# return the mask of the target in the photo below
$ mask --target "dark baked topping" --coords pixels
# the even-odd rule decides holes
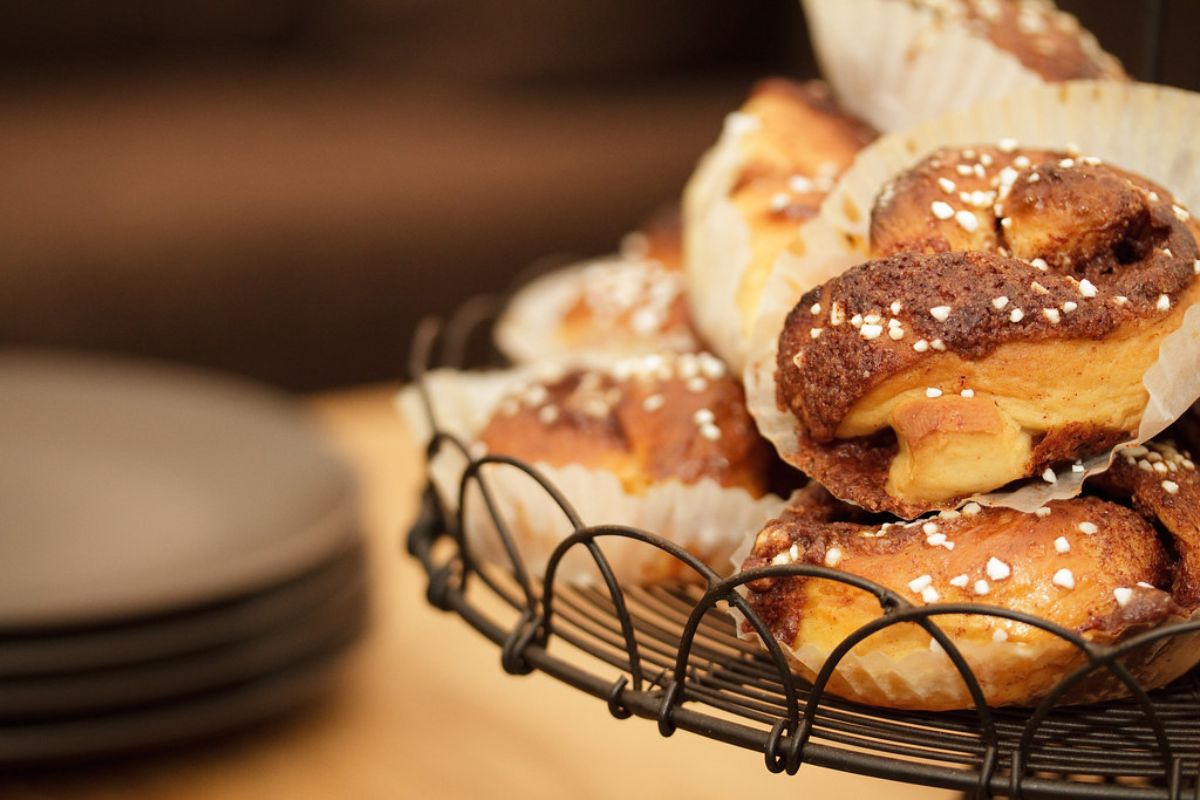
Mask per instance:
[[[780,340],[777,369],[780,395],[816,442],[831,442],[844,415],[869,390],[891,376],[946,351],[970,360],[982,359],[1003,343],[1103,338],[1125,323],[1162,315],[1194,280],[1195,244],[1173,258],[1159,254],[1139,267],[1112,273],[1101,285],[1011,258],[979,252],[955,252],[930,255],[904,254],[858,266],[805,295],[788,317]]]

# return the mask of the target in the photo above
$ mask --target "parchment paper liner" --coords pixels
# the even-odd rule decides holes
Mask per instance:
[[[914,648],[898,660],[872,648],[874,636],[857,645],[842,659],[826,687],[829,693],[846,699],[908,709],[944,710],[974,708],[966,684],[947,655],[937,647]],[[948,615],[932,618],[959,648],[989,701],[1006,683],[1010,692],[1015,675],[1027,685],[1031,705],[1043,696],[1069,672],[1085,662],[1079,650],[1064,641],[1052,662],[1037,647],[1019,642],[965,642],[954,635],[955,621],[964,617]],[[1192,669],[1200,658],[1200,632],[1175,636],[1137,650],[1123,660],[1145,689],[1164,686]],[[1065,696],[1064,704],[1084,704],[1128,695],[1128,691],[1105,670],[1091,676]],[[830,648],[779,641],[792,671],[812,682],[832,652]],[[761,644],[756,632],[744,630],[745,615],[728,605],[739,639]],[[735,572],[739,570],[752,549],[757,531],[747,536],[730,560]],[[1168,620],[1164,625],[1190,621],[1179,616]],[[750,591],[743,585],[737,589],[744,598]],[[1189,619],[1200,619],[1200,610]],[[1004,621],[994,618],[998,626]]]
[[[627,493],[613,474],[577,465],[555,467],[538,462],[535,466],[568,498],[587,525],[626,525],[662,535],[697,555],[720,572],[728,572],[729,555],[746,536],[782,510],[785,501],[771,494],[757,500],[742,488],[725,488],[709,478],[688,486],[676,480],[653,485],[641,496]],[[540,577],[555,546],[572,531],[563,513],[536,482],[513,468],[495,464],[483,473],[531,574]],[[539,367],[477,374],[440,369],[425,376],[439,426],[468,443],[474,442],[495,408],[513,386],[529,382],[553,368]],[[697,577],[685,564],[651,546],[608,536],[599,543],[619,581],[638,583]],[[505,565],[509,563],[480,494],[477,489],[469,491],[465,535],[474,557]],[[434,486],[448,509],[457,509],[460,477],[467,463],[455,449],[446,447],[429,467]],[[599,583],[599,571],[583,547],[568,554],[559,568],[559,579],[574,583]],[[427,441],[431,432],[415,386],[401,390],[396,403],[419,441]]]
[[[973,33],[963,21],[940,21],[933,11],[896,0],[802,0],[821,74],[829,81],[843,106],[883,131],[896,131],[952,111],[964,110],[985,101],[1001,98],[1017,90],[1046,83],[1042,77],[980,34]]]
[[[685,189],[683,203],[685,268],[688,280],[688,298],[693,320],[712,349],[737,372],[744,368],[752,319],[747,320],[737,301],[742,280],[752,260],[750,226],[730,198],[746,157],[744,141],[747,135],[759,129],[762,123],[756,115],[738,111],[727,115],[719,141],[705,154]]]
[[[542,360],[575,361],[581,354],[581,350],[561,337],[560,328],[564,316],[581,296],[585,272],[590,267],[622,267],[648,263],[643,259],[631,254],[615,254],[561,268],[533,280],[515,293],[494,327],[495,344],[505,356],[515,363],[529,363]],[[595,361],[612,361],[635,355],[666,351],[689,352],[696,350],[699,345],[690,334],[661,331],[654,335],[638,338],[631,334],[614,337],[611,346],[588,347],[586,353]]]
[[[989,144],[1011,136],[1025,146],[1066,149],[1069,145],[1164,185],[1188,208],[1200,208],[1200,149],[1195,146],[1195,131],[1200,128],[1200,95],[1170,88],[1143,84],[1083,81],[1029,88],[1001,100],[921,124],[903,132],[887,135],[862,151],[823,204],[819,215],[800,231],[802,255],[787,251],[778,259],[763,296],[751,344],[751,357],[744,373],[748,407],[764,437],[773,442],[783,459],[791,461],[797,448],[794,418],[777,407],[775,373],[778,336],[785,318],[805,291],[865,260],[871,207],[885,183],[939,147]],[[1147,371],[1143,380],[1150,397],[1137,437],[1119,448],[1146,441],[1167,427],[1200,396],[1200,306],[1188,309],[1181,327],[1162,342],[1159,360]],[[1084,473],[1064,472],[1053,485],[1037,480],[1013,490],[974,497],[978,502],[1030,512],[1051,500],[1076,496],[1085,478],[1109,468],[1113,452],[1086,460]]]

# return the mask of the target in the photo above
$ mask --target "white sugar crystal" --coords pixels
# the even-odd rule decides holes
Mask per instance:
[[[927,573],[916,578],[909,582],[908,586],[910,590],[915,593],[919,593],[923,591],[932,584],[932,576]]]
[[[1011,576],[1011,568],[1009,564],[993,556],[994,557],[990,557],[986,565],[986,572],[989,578],[994,581],[998,581],[1006,579]]]
[[[1075,588],[1075,579],[1071,570],[1067,568],[1061,568],[1053,575],[1052,582],[1056,585],[1066,589],[1071,589]]]

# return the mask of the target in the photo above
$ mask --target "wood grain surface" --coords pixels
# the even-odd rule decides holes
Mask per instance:
[[[344,392],[311,400],[312,415],[360,476],[364,527],[369,537],[373,594],[373,620],[367,637],[347,659],[325,699],[284,719],[214,742],[106,765],[0,777],[1,798],[131,798],[297,800],[312,798],[522,798],[526,800],[636,798],[675,799],[754,797],[948,799],[953,793],[897,784],[806,766],[794,777],[768,774],[759,755],[682,732],[665,741],[645,719],[614,720],[601,702],[537,673],[521,678],[507,676],[499,666],[499,650],[456,617],[436,611],[425,603],[423,572],[400,548],[402,532],[413,517],[422,472],[419,451],[391,409],[389,388]]]

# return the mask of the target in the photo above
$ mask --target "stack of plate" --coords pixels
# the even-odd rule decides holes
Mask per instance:
[[[318,692],[334,661],[362,628],[365,612],[364,573],[349,473],[325,448],[290,402],[270,392],[180,369],[83,358],[0,351],[0,730],[0,766],[105,755],[207,735],[287,710]]]

